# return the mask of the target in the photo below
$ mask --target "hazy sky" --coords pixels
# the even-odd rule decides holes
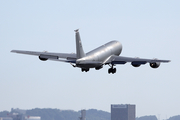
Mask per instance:
[[[73,1],[69,0],[64,1],[60,0],[1,0],[0,3],[0,78],[0,111],[6,110],[10,111],[11,108],[31,109],[34,108],[52,108],[77,110],[85,109],[89,109],[93,108],[110,112],[110,104],[136,104],[136,117],[146,115],[160,115],[160,119],[180,114],[180,60],[180,46],[180,0],[129,0],[125,1],[105,0],[95,0],[87,1],[77,0]],[[104,68],[98,71],[92,69],[86,73],[82,73],[79,68],[73,68],[70,64],[51,61],[43,62],[38,59],[38,57],[11,53],[9,52],[13,49],[41,51],[72,53],[75,52],[75,35],[74,30],[80,27],[80,33],[85,53],[111,40],[117,40],[121,42],[123,46],[122,56],[149,58],[169,59],[173,62],[163,64],[157,69],[153,69],[147,64],[137,68],[132,67],[130,63],[123,65],[116,65],[117,73],[113,75],[107,73],[109,66],[104,66]]]

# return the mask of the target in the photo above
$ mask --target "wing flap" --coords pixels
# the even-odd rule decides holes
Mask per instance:
[[[69,63],[76,63],[76,60],[67,60],[59,59],[55,59],[49,58],[48,60],[56,61]]]

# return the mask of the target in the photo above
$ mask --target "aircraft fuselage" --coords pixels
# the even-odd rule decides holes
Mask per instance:
[[[76,66],[82,68],[86,69],[93,68],[101,67],[103,64],[110,56],[115,55],[119,56],[122,50],[122,46],[120,42],[116,41],[111,41],[107,43],[87,53],[85,57],[81,58],[76,60]]]

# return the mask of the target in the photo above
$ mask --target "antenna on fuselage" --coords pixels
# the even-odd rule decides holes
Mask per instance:
[[[81,40],[79,32],[79,29],[75,29],[77,30],[73,30],[77,33],[75,34],[76,42],[76,53],[77,59],[84,57],[85,57],[85,54],[83,49]]]

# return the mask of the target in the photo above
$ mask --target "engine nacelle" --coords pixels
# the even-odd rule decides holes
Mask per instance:
[[[160,66],[160,62],[153,62],[155,63],[150,63],[150,66],[153,68],[158,68]]]
[[[133,62],[130,64],[134,67],[138,67],[142,64],[140,64]]]
[[[98,70],[102,68],[103,68],[103,66],[99,66],[99,67],[94,68],[97,70]]]
[[[39,59],[43,61],[45,61],[49,59],[41,56],[39,56]]]
[[[142,65],[139,64],[136,64],[132,63],[130,64],[134,67],[138,67]]]

